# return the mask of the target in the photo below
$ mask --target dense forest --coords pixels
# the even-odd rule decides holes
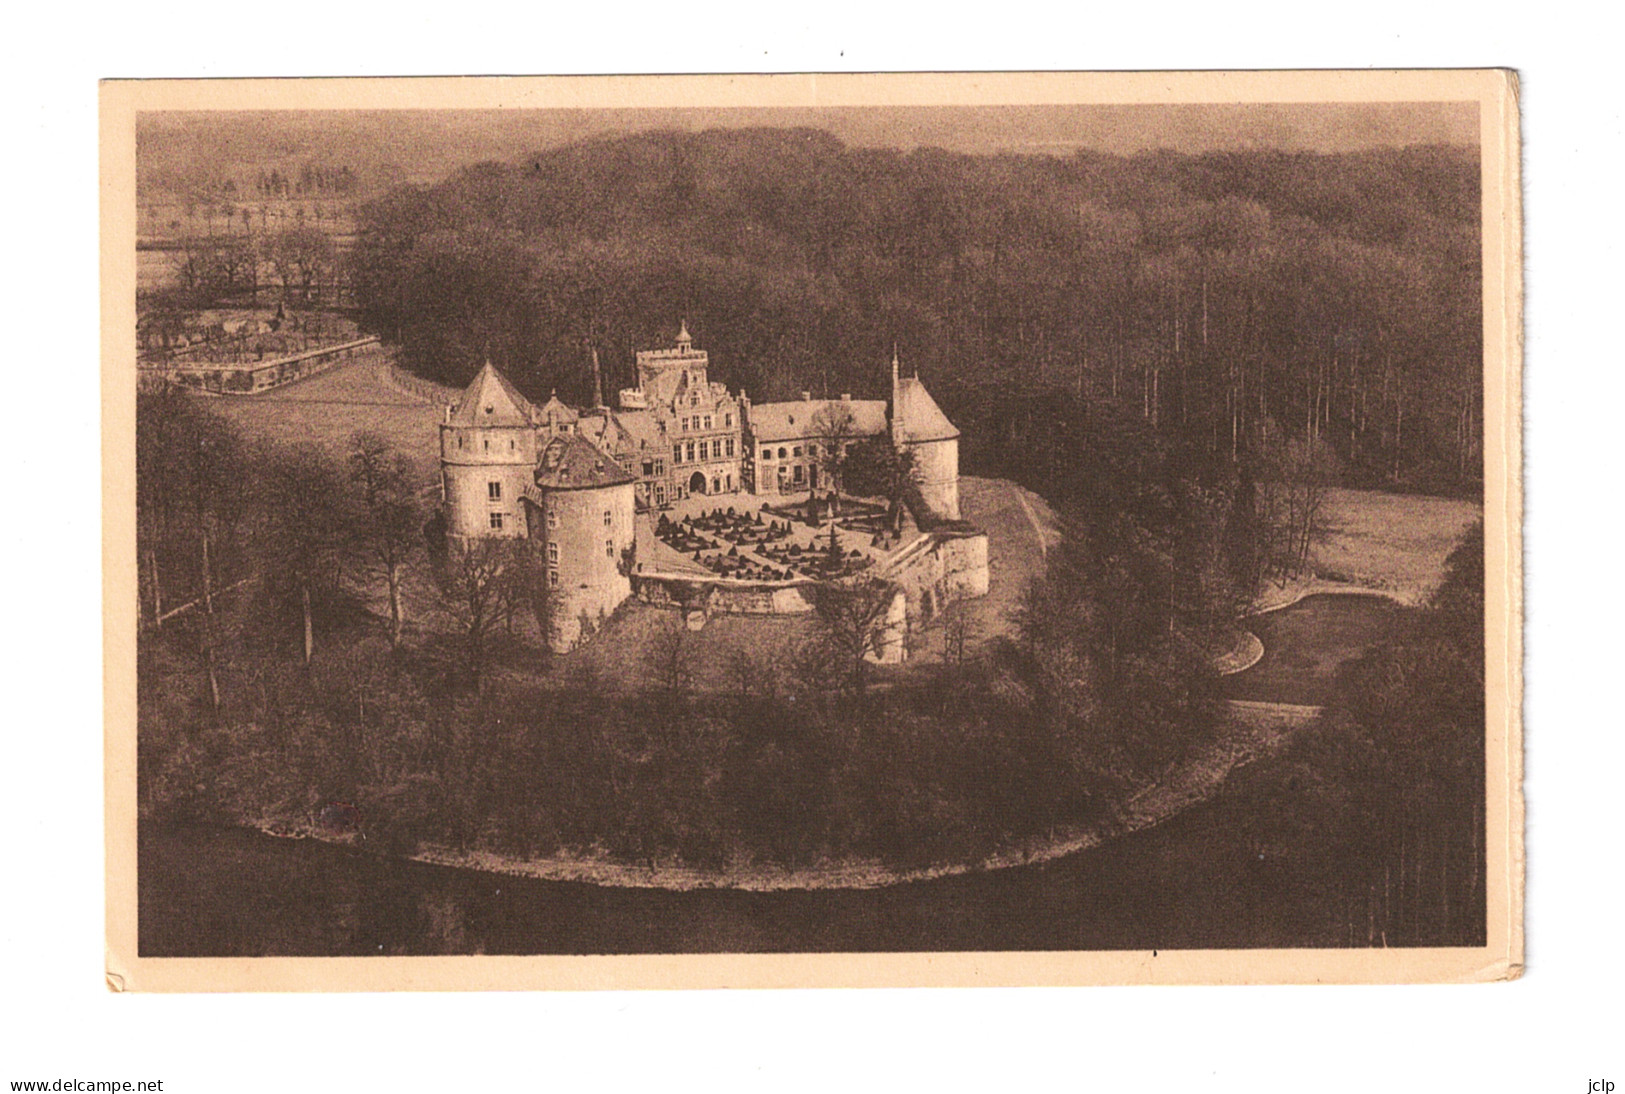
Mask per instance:
[[[512,163],[471,166],[433,187],[398,189],[365,207],[353,272],[364,324],[400,345],[404,363],[427,376],[459,384],[489,355],[532,394],[587,398],[589,348],[600,348],[612,388],[632,383],[632,351],[668,341],[680,314],[712,355],[714,376],[762,401],[808,391],[880,396],[893,343],[967,432],[966,468],[979,471],[1072,426],[1079,405],[1129,405],[1173,445],[1234,464],[1277,437],[1325,446],[1347,484],[1472,494],[1480,484],[1481,322],[1478,160],[1472,149],[1437,146],[1338,154],[1256,151],[1123,157],[1085,152],[1066,158],[849,148],[820,130],[655,132],[570,145]]]

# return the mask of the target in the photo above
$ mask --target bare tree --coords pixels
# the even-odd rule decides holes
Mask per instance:
[[[1264,520],[1269,531],[1275,568],[1284,575],[1301,575],[1308,569],[1310,552],[1315,542],[1323,538],[1326,530],[1325,503],[1340,471],[1339,462],[1329,443],[1322,437],[1307,439],[1276,440],[1265,447],[1263,472],[1265,477],[1260,489]]]
[[[265,256],[280,282],[284,298],[290,298],[294,290],[298,290],[300,300],[307,305],[319,300],[336,268],[337,259],[332,240],[324,233],[312,228],[297,227],[274,235],[265,242]]]
[[[389,631],[391,647],[400,647],[404,621],[401,592],[406,562],[418,548],[424,515],[416,486],[416,468],[410,458],[393,451],[387,440],[377,433],[362,430],[351,437],[349,460],[351,482],[359,494],[356,539],[368,569],[382,576],[386,584],[390,616]]]
[[[504,539],[477,538],[449,551],[437,575],[449,607],[458,620],[462,634],[466,672],[476,690],[483,680],[487,664],[490,638],[500,622],[504,603],[511,595],[512,583],[525,567],[523,553],[529,544]]]
[[[663,631],[651,646],[650,661],[662,688],[670,701],[681,704],[686,698],[693,681],[691,640],[684,618],[679,614],[676,619],[676,625]]]
[[[941,611],[940,618],[942,627],[943,659],[946,665],[961,666],[966,659],[968,646],[975,638],[975,629],[965,602],[960,599],[951,602]]]
[[[870,660],[880,656],[884,642],[883,625],[897,593],[897,587],[879,578],[864,578],[852,581],[822,583],[813,587],[812,595],[823,647],[831,661],[839,665],[847,687],[855,694],[861,694],[867,688]]]
[[[277,451],[264,458],[258,484],[261,518],[259,543],[262,565],[272,591],[297,598],[302,621],[303,659],[308,665],[315,647],[314,603],[319,593],[336,594],[342,555],[355,524],[339,471],[322,451],[311,446]]]
[[[832,494],[833,511],[839,514],[839,495],[845,488],[844,481],[850,446],[857,436],[855,418],[849,405],[843,402],[828,402],[813,415],[811,426],[820,446],[817,465],[827,480]]]

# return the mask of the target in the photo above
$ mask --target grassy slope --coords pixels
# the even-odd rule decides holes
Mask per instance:
[[[437,472],[439,407],[393,387],[383,378],[388,359],[384,353],[375,353],[302,382],[256,396],[212,399],[207,405],[235,421],[247,434],[290,444],[316,444],[340,458],[348,451],[349,437],[359,429],[382,433],[402,452],[410,455],[418,464],[426,483],[433,481]]]
[[[1408,601],[1416,602],[1427,597],[1443,578],[1446,559],[1468,526],[1483,515],[1481,504],[1459,499],[1341,489],[1330,492],[1325,509],[1329,534],[1313,548],[1311,560],[1318,577],[1399,593]]]

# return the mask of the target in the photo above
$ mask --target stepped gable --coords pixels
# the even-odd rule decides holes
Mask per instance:
[[[596,445],[578,433],[554,438],[548,442],[540,454],[534,477],[537,488],[556,490],[589,489],[631,484],[637,480],[622,469],[617,462]]]
[[[465,427],[527,427],[536,423],[538,416],[535,408],[488,360],[464,392],[462,398],[448,420],[447,424]]]
[[[945,415],[918,377],[902,377],[896,382],[894,416],[898,440],[904,443],[925,442],[957,439],[961,433]]]

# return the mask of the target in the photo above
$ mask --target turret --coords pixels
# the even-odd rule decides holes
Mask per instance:
[[[545,567],[548,592],[548,643],[556,652],[565,652],[579,643],[631,593],[630,572],[635,542],[634,519],[634,476],[622,469],[608,454],[580,434],[552,438],[541,450],[532,483],[524,490],[528,532]]]
[[[475,537],[524,535],[525,523],[521,498],[536,462],[536,430],[539,418],[534,407],[487,361],[455,406],[448,408],[440,428],[443,502],[449,541],[458,546]]]
[[[957,446],[959,431],[941,410],[920,380],[917,369],[912,377],[902,377],[895,347],[892,362],[891,430],[893,443],[899,451],[910,450],[914,465],[913,475],[921,511],[918,515],[923,521],[960,520],[958,481],[959,477]]]

